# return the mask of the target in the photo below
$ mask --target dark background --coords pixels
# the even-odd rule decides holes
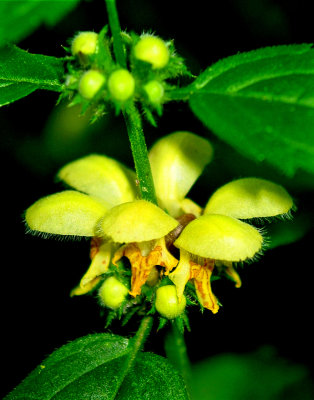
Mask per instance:
[[[30,96],[0,110],[0,149],[2,198],[1,228],[2,232],[2,274],[1,285],[3,352],[2,364],[5,368],[3,394],[11,389],[51,352],[61,345],[80,336],[95,332],[103,332],[105,319],[99,315],[97,300],[90,296],[71,299],[68,293],[77,283],[89,264],[89,242],[84,240],[78,242],[70,241],[46,240],[25,234],[23,211],[40,197],[60,190],[61,186],[54,183],[54,174],[66,162],[91,152],[103,153],[117,158],[132,167],[132,162],[123,121],[109,116],[92,126],[72,131],[62,120],[63,107],[53,111],[57,98],[55,93],[37,92]],[[259,262],[245,267],[241,272],[243,286],[239,291],[228,281],[214,282],[214,290],[223,305],[217,316],[206,311],[202,316],[195,307],[189,311],[192,332],[185,335],[192,363],[223,352],[251,352],[267,344],[276,348],[279,356],[312,369],[313,309],[312,293],[313,235],[311,229],[303,239],[291,245],[269,250]],[[313,20],[309,2],[259,0],[245,1],[195,1],[191,2],[173,1],[117,0],[122,28],[139,32],[150,29],[165,39],[174,39],[177,50],[186,60],[193,73],[197,74],[222,57],[268,45],[313,42]],[[267,165],[254,163],[241,158],[218,140],[194,117],[185,104],[168,105],[157,129],[145,124],[148,146],[158,137],[176,130],[189,130],[211,139],[216,147],[215,159],[193,190],[191,196],[203,206],[211,193],[218,185],[235,178],[254,174],[265,178],[275,176],[278,183],[283,183],[295,198],[300,211],[312,217],[313,189],[312,178],[298,175],[289,179]],[[55,28],[42,27],[18,45],[31,52],[57,56],[65,55],[61,45],[78,30],[99,30],[108,21],[104,1],[84,1]],[[153,334],[145,349],[162,353],[163,332]],[[130,335],[136,331],[138,320],[121,329],[116,322],[111,329],[114,333]],[[64,137],[63,129],[69,134]]]

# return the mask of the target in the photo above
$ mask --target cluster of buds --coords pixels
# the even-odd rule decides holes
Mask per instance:
[[[69,50],[71,54],[68,64],[68,69],[63,96],[72,96],[72,104],[82,104],[85,111],[90,105],[96,109],[95,116],[100,116],[110,104],[114,106],[117,113],[130,102],[135,101],[140,103],[145,114],[150,122],[155,124],[153,114],[155,110],[159,116],[162,112],[162,106],[167,100],[167,91],[173,87],[167,82],[180,75],[189,75],[181,57],[176,54],[172,41],[166,42],[160,38],[151,34],[144,34],[140,36],[133,34],[121,33],[124,54],[126,55],[127,65],[122,67],[115,61],[112,50],[112,41],[107,35],[107,26],[99,34],[87,31],[79,33],[72,41]]]
[[[261,230],[252,225],[257,218],[268,221],[272,217],[288,215],[293,207],[293,199],[282,186],[260,178],[252,177],[235,180],[224,185],[212,194],[204,208],[185,196],[212,158],[213,150],[211,144],[205,139],[189,132],[176,132],[162,138],[153,145],[149,152],[149,156],[158,200],[158,206],[147,201],[139,199],[135,173],[117,161],[102,155],[93,154],[67,164],[58,172],[58,178],[76,190],[68,190],[42,198],[27,209],[25,217],[28,227],[32,232],[91,237],[91,264],[77,287],[73,289],[72,295],[80,295],[98,290],[101,303],[112,310],[111,315],[128,317],[136,312],[143,314],[158,312],[164,321],[170,318],[186,322],[186,305],[198,304],[202,310],[207,309],[216,314],[221,304],[213,292],[211,284],[214,278],[225,276],[233,280],[236,287],[241,287],[241,280],[237,272],[237,264],[254,259],[263,250],[264,240]]]

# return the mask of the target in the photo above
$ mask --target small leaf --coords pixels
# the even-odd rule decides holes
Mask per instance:
[[[54,57],[35,54],[31,54],[15,46],[6,46],[0,50],[0,106],[6,105],[19,99],[29,94],[38,89],[43,89],[60,92],[62,89],[62,77],[64,72],[62,60]]]
[[[46,0],[22,0],[17,1],[0,1],[0,46],[8,42],[17,42],[33,32],[37,28],[44,23],[49,26],[53,26],[69,12],[75,7],[79,0],[56,1]]]
[[[314,137],[313,133],[314,117],[314,51],[309,44],[262,48],[262,49],[229,57],[218,62],[202,73],[190,87],[185,89],[185,93],[189,93],[189,103],[194,114],[209,128],[221,138],[245,155],[259,161],[265,160],[282,170],[288,175],[292,175],[299,167],[314,174]]]

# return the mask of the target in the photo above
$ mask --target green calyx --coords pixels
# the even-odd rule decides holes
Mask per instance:
[[[108,36],[108,27],[104,27],[99,33],[91,32],[80,32],[72,41],[70,50],[71,54],[67,63],[64,88],[61,98],[68,97],[72,100],[72,104],[82,104],[83,113],[92,105],[93,109],[92,121],[94,121],[110,108],[118,112],[123,111],[131,104],[132,100],[142,104],[143,114],[152,125],[156,126],[155,115],[162,116],[162,104],[170,100],[166,92],[174,88],[174,79],[180,76],[189,75],[182,59],[176,54],[172,41],[166,42],[159,37],[147,34],[139,35],[125,33],[118,35]],[[117,37],[120,42],[119,49],[119,57],[115,55]]]
[[[164,89],[163,85],[159,82],[155,80],[152,80],[143,86],[144,90],[147,95],[149,102],[153,104],[160,104],[164,95]]]

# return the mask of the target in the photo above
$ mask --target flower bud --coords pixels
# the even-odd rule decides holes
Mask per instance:
[[[150,102],[154,104],[156,104],[160,103],[164,94],[164,89],[161,83],[155,80],[151,80],[151,81],[144,85],[144,89],[147,95]]]
[[[78,89],[81,96],[89,100],[93,98],[98,92],[104,84],[106,80],[105,76],[100,72],[96,70],[90,70],[86,72],[85,72],[81,78],[79,83],[79,87]]]
[[[168,319],[173,319],[177,317],[182,314],[185,308],[186,304],[186,299],[184,295],[182,297],[180,303],[177,296],[176,287],[173,285],[167,285],[161,287],[157,289],[156,294],[156,299],[155,303],[156,309],[162,316]]]
[[[102,302],[104,306],[108,307],[114,310],[120,307],[127,295],[128,291],[127,287],[114,277],[112,276],[107,278],[99,290],[99,295]]]
[[[112,97],[116,100],[121,101],[125,101],[133,95],[135,87],[135,81],[133,77],[129,71],[125,69],[120,69],[113,72],[110,76],[108,80],[108,85],[109,91]]]
[[[77,35],[73,40],[72,44],[71,49],[73,55],[76,55],[80,53],[84,55],[90,55],[95,53],[98,38],[98,34],[94,32],[88,31],[84,32],[82,32]]]
[[[168,64],[170,56],[168,48],[163,40],[157,37],[149,35],[144,35],[134,47],[134,53],[136,58],[151,64],[153,69],[159,69],[163,68]]]

